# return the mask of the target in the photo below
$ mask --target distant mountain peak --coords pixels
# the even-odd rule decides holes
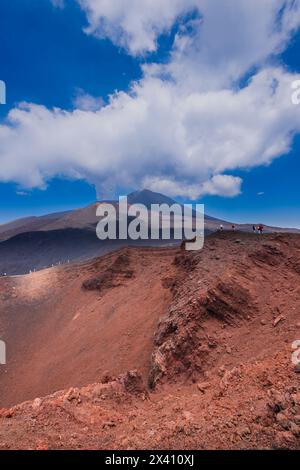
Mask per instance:
[[[151,204],[166,204],[171,205],[175,203],[175,201],[169,197],[164,195],[160,193],[154,192],[148,189],[144,189],[136,191],[135,191],[131,193],[127,196],[128,198],[128,203],[131,204],[143,204],[148,208],[150,208]]]

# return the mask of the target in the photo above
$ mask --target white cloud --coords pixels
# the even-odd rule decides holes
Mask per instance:
[[[159,35],[169,30],[178,16],[188,11],[198,3],[194,0],[118,0],[77,0],[87,14],[89,25],[86,32],[101,38],[108,37],[116,44],[128,49],[131,54],[136,55],[155,51],[157,46],[156,42]]]
[[[124,47],[133,55],[142,54],[155,51],[157,47],[157,39],[163,32],[168,32],[176,20],[181,18],[189,12],[197,11],[199,19],[191,21],[186,25],[181,23],[181,29],[177,37],[174,66],[182,67],[181,62],[188,52],[187,62],[189,66],[197,57],[198,69],[208,72],[213,61],[216,74],[225,73],[235,76],[243,69],[247,69],[268,57],[284,48],[292,32],[299,27],[300,6],[298,0],[189,0],[77,0],[86,12],[89,22],[88,33],[101,37],[108,37],[116,44]]]
[[[203,183],[202,190],[202,194],[215,195],[222,195],[228,197],[233,197],[239,195],[241,191],[241,186],[242,182],[241,178],[228,175],[215,175],[208,181]]]
[[[57,173],[75,177],[83,177],[96,184],[100,192],[109,187],[142,187],[147,183],[153,188],[158,181],[172,181],[177,183],[178,195],[186,195],[194,198],[205,193],[231,196],[239,191],[241,181],[225,176],[218,176],[238,168],[249,168],[263,164],[268,164],[275,158],[289,151],[292,140],[292,133],[300,130],[300,116],[297,108],[290,101],[290,83],[295,77],[279,69],[268,69],[256,75],[247,88],[239,91],[221,90],[208,93],[178,94],[178,86],[153,78],[146,78],[133,86],[131,94],[119,93],[111,98],[110,104],[97,111],[80,111],[67,112],[58,109],[51,111],[42,106],[24,104],[9,113],[9,125],[0,125],[0,153],[1,167],[0,180],[5,181],[13,180],[26,187],[39,186]]]
[[[285,49],[292,35],[300,24],[300,0],[229,0],[222,2],[215,0],[198,0],[199,10],[201,14],[201,19],[192,21],[177,34],[171,60],[167,65],[159,67],[156,73],[170,74],[176,82],[189,91],[194,90],[203,91],[231,87],[234,82],[242,78],[251,68],[265,65],[271,57],[280,53]]]
[[[96,111],[100,109],[104,104],[102,97],[95,97],[89,94],[85,93],[83,89],[78,89],[75,96],[73,101],[74,107],[80,110],[87,111]]]
[[[146,177],[143,185],[151,190],[166,194],[173,197],[180,196],[186,198],[186,197],[190,200],[195,200],[204,195],[221,195],[227,197],[233,197],[239,195],[241,192],[242,179],[238,177],[234,177],[229,175],[216,175],[200,184],[190,184],[190,183],[171,180],[166,177],[164,178],[156,178]]]
[[[290,150],[294,134],[300,131],[299,107],[293,105],[291,99],[291,83],[300,77],[276,66],[266,65],[267,58],[283,49],[300,20],[300,1],[266,0],[229,0],[225,3],[211,0],[138,0],[124,1],[81,0],[81,5],[87,10],[91,33],[110,37],[116,44],[121,44],[134,54],[155,50],[157,36],[171,27],[177,17],[196,5],[203,17],[182,25],[176,39],[169,62],[163,65],[155,63],[144,67],[144,76],[128,93],[120,92],[111,96],[108,106],[82,92],[77,98],[77,108],[72,112],[24,103],[10,112],[7,123],[0,126],[0,181],[14,181],[27,188],[43,186],[52,176],[59,175],[84,178],[96,185],[99,193],[107,193],[108,189],[149,187],[174,196],[182,196],[194,199],[205,194],[235,196],[241,191],[241,180],[229,174],[236,169],[267,165]],[[239,89],[234,83],[254,65],[261,66],[246,87]]]

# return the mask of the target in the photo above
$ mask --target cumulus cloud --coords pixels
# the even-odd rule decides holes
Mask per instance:
[[[231,87],[233,83],[238,81],[253,68],[265,65],[270,59],[284,50],[300,24],[300,0],[251,0],[229,0],[225,2],[220,2],[216,0],[198,0],[199,6],[202,15],[199,20],[193,20],[192,24],[182,28],[177,35],[172,53],[172,59],[167,65],[159,67],[157,72],[171,75],[175,80],[188,90],[198,90],[203,91],[227,87]]]
[[[157,39],[159,35],[169,30],[178,17],[196,6],[197,1],[193,0],[115,0],[77,0],[82,8],[86,11],[89,25],[86,29],[87,33],[95,35],[100,38],[108,37],[116,44],[126,48],[131,54],[136,55],[155,51],[157,47]]]
[[[185,51],[193,52],[192,60],[196,57],[201,59],[200,67],[210,66],[211,62],[217,65],[219,70],[225,66],[231,74],[235,75],[239,70],[256,64],[270,55],[284,48],[292,33],[299,25],[299,14],[300,8],[298,0],[228,0],[224,3],[217,0],[106,0],[77,0],[86,12],[89,22],[89,26],[86,31],[99,37],[108,37],[116,44],[124,47],[133,55],[154,51],[157,47],[157,39],[163,32],[168,32],[176,20],[181,19],[188,13],[195,12],[191,20],[182,24],[177,36],[176,54],[181,60]]]
[[[164,64],[155,63],[144,65],[144,77],[138,82],[133,83],[129,92],[118,92],[112,95],[107,105],[81,92],[75,102],[76,109],[72,112],[59,109],[52,110],[30,103],[22,103],[10,112],[6,123],[0,126],[0,181],[16,181],[25,188],[42,187],[55,175],[84,178],[96,185],[100,194],[126,187],[127,189],[147,187],[172,195],[196,199],[206,194],[233,197],[241,192],[241,179],[230,175],[231,171],[269,164],[275,159],[289,151],[295,134],[300,131],[299,109],[291,102],[291,83],[300,77],[274,65],[267,65],[267,59],[283,50],[300,21],[300,0],[258,0],[229,0],[225,3],[211,0],[164,0],[112,1],[100,0],[80,0],[81,7],[86,10],[89,21],[89,32],[102,37],[107,36],[134,55],[155,50],[158,35],[169,30],[177,19],[179,26],[169,61]],[[244,88],[237,87],[237,81],[255,65],[259,69]],[[196,8],[199,12],[186,19],[185,13]]]
[[[298,107],[292,105],[290,98],[290,81],[295,77],[279,69],[268,69],[256,75],[247,87],[239,91],[221,90],[208,93],[178,94],[177,86],[154,78],[148,78],[134,85],[130,94],[121,92],[112,96],[109,104],[96,111],[75,110],[70,113],[59,109],[49,110],[44,107],[25,103],[10,112],[7,124],[0,126],[0,137],[1,181],[14,180],[26,187],[41,186],[52,176],[59,174],[83,178],[97,184],[99,191],[105,192],[105,187],[142,187],[146,185],[159,190],[158,182],[165,185],[175,195],[174,185],[170,187],[172,181],[177,183],[177,195],[186,195],[195,198],[205,193],[229,196],[239,193],[240,181],[221,174],[237,168],[249,168],[263,164],[268,164],[275,158],[289,151],[292,139],[292,132],[300,131],[300,119]]]
[[[239,195],[241,192],[242,179],[238,177],[234,177],[230,175],[214,175],[212,178],[200,184],[193,184],[171,180],[167,178],[153,178],[149,177],[144,180],[144,185],[151,190],[167,194],[174,197],[179,196],[186,198],[186,197],[190,200],[195,200],[204,195],[221,195],[227,197],[233,197]]]

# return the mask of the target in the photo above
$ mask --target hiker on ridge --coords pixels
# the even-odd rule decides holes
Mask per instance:
[[[264,225],[259,225],[259,226],[258,230],[261,235],[263,234],[264,227],[262,226]]]

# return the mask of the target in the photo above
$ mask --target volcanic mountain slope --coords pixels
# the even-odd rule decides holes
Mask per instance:
[[[118,208],[118,201],[98,201],[85,207],[64,212],[50,214],[38,217],[30,217],[24,218],[5,224],[0,225],[0,240],[4,241],[14,236],[24,233],[28,233],[38,231],[46,231],[72,229],[82,229],[95,231],[95,227],[100,218],[96,214],[96,209],[99,204],[108,202]],[[154,192],[145,189],[140,191],[136,191],[127,195],[128,205],[137,204],[144,204],[149,210],[152,204],[166,204],[170,206],[177,202],[162,194]],[[209,216],[206,216],[206,220],[209,224],[208,229],[211,227],[218,228],[221,222],[227,223]]]
[[[0,224],[0,241],[6,240],[18,234],[36,231],[42,230],[48,226],[65,217],[69,212],[59,212],[37,217],[38,216],[27,217],[23,218],[4,224]]]
[[[49,267],[53,265],[86,260],[114,251],[125,245],[154,246],[179,245],[178,240],[174,240],[172,232],[169,240],[139,240],[135,241],[129,240],[120,241],[116,240],[110,240],[100,241],[96,235],[96,226],[100,219],[96,214],[97,206],[102,202],[98,202],[77,210],[51,214],[40,217],[31,217],[15,221],[8,224],[0,225],[0,273],[9,275],[24,274]],[[153,204],[166,204],[171,206],[176,202],[166,196],[147,190],[143,190],[128,194],[128,205],[137,204],[144,204],[148,209]],[[218,231],[221,223],[225,230],[232,230],[232,223],[211,217],[205,214],[205,235]],[[237,229],[248,232],[252,232],[253,225],[237,225]],[[266,233],[281,232],[285,229],[270,227],[265,227]],[[118,210],[118,201],[110,201]],[[299,232],[295,229],[288,229],[289,232]]]
[[[292,343],[300,337],[300,237],[296,235],[269,235],[261,237],[247,234],[222,233],[208,237],[202,252],[187,252],[183,249],[126,249],[85,264],[51,269],[27,276],[0,280],[1,298],[0,337],[6,341],[8,350],[8,365],[0,370],[1,406],[10,406],[27,399],[37,399],[0,412],[0,448],[185,448],[300,448],[300,378],[291,361]],[[37,398],[59,389],[68,389],[45,398]]]
[[[98,205],[105,201],[99,201],[85,207],[73,210],[45,215],[38,217],[30,217],[24,218],[5,224],[0,225],[0,241],[4,241],[10,238],[20,234],[44,231],[52,231],[69,229],[88,230],[95,232],[95,227],[99,220],[95,213]],[[171,206],[177,202],[162,194],[145,189],[140,191],[135,191],[127,196],[129,206],[133,204],[144,204],[149,210],[152,204],[166,204]],[[231,229],[232,222],[225,221],[205,214],[205,228],[207,232],[213,232],[219,229],[221,223],[225,229]],[[266,227],[264,229],[268,232],[300,232],[296,229],[286,229],[275,227]],[[252,232],[253,223],[248,224],[236,225],[239,230]],[[114,205],[118,209],[118,201],[106,201]]]
[[[180,244],[180,241],[175,240],[141,240],[137,241],[131,240],[99,240],[96,235],[95,230],[76,229],[53,230],[20,234],[0,243],[0,274],[13,275],[27,274],[31,271],[38,271],[55,265],[59,265],[88,260],[101,256],[127,246],[153,246],[176,245]]]

